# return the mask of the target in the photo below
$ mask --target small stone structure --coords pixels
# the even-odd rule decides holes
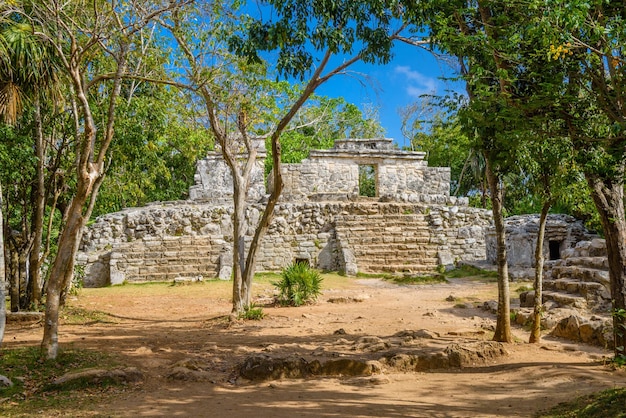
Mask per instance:
[[[428,167],[424,153],[402,151],[394,147],[390,139],[338,140],[334,149],[313,151],[301,164],[287,164],[284,168],[284,191],[259,252],[257,267],[260,271],[277,271],[296,261],[305,261],[315,268],[332,271],[342,271],[352,275],[358,272],[380,272],[419,273],[432,272],[440,265],[449,265],[457,261],[485,260],[485,229],[491,225],[491,211],[468,207],[467,199],[451,197],[449,193],[450,169]],[[84,233],[77,262],[86,267],[85,286],[100,286],[125,282],[210,278],[230,279],[232,259],[232,183],[228,168],[218,153],[210,153],[197,166],[197,173],[187,201],[154,203],[142,208],[132,208],[99,217]],[[262,173],[265,151],[262,141],[257,141],[258,155],[248,200],[246,243],[249,243],[265,205],[266,194]],[[361,195],[363,172],[373,187],[371,195]]]
[[[535,264],[535,250],[539,228],[539,214],[512,216],[505,219],[507,254],[509,268],[533,268]],[[559,214],[550,214],[547,219],[544,242],[544,256],[546,260],[556,260],[562,258],[563,252],[576,246],[578,242],[594,239],[597,235],[588,232],[582,222],[569,215]],[[496,264],[497,253],[495,228],[491,227],[487,230],[486,235],[487,261],[492,264]]]
[[[397,149],[390,139],[350,139],[336,141],[333,149],[311,151],[310,156],[299,164],[285,164],[283,168],[283,199],[290,201],[310,200],[315,201],[342,201],[359,199],[360,168],[369,167],[374,177],[375,185],[375,197],[382,201],[397,201],[447,204],[450,199],[450,168],[428,167],[424,152],[408,152]]]

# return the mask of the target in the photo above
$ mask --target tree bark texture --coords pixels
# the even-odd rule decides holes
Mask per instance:
[[[613,178],[603,178],[593,173],[585,173],[595,205],[599,213],[605,236],[607,251],[613,315],[614,352],[616,357],[626,356],[626,238],[626,221],[624,209],[624,189],[623,176],[617,176]]]
[[[6,302],[5,287],[6,283],[5,278],[5,269],[4,246],[4,239],[3,216],[2,208],[3,204],[2,191],[2,186],[0,183],[0,348],[1,350],[3,340],[6,321]]]
[[[510,293],[507,260],[506,239],[505,227],[503,213],[503,191],[498,176],[493,172],[489,156],[485,154],[486,166],[486,174],[490,189],[493,214],[496,234],[498,284],[498,308],[496,328],[493,339],[494,341],[512,343],[512,339],[510,317]]]
[[[534,286],[533,320],[529,339],[529,343],[539,343],[541,339],[541,319],[543,311],[542,293],[543,277],[543,270],[545,258],[543,253],[544,247],[545,232],[548,213],[551,206],[551,201],[545,201],[541,210],[537,240],[535,251],[535,269]]]

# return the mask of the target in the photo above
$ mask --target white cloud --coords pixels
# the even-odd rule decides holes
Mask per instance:
[[[404,77],[407,82],[405,89],[406,94],[413,98],[417,98],[424,94],[432,94],[436,93],[438,84],[438,79],[426,76],[417,71],[413,70],[408,66],[397,66],[394,70],[395,73]]]

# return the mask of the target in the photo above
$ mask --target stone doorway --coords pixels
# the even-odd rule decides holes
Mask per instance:
[[[549,243],[549,259],[552,260],[556,260],[561,259],[560,249],[561,247],[562,242],[560,241],[556,241],[550,240]]]
[[[375,165],[361,164],[358,166],[359,172],[359,196],[368,197],[376,197],[378,193],[377,192],[377,171]]]

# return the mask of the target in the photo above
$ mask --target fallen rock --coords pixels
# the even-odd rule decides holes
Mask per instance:
[[[36,322],[43,321],[44,317],[44,312],[38,312],[23,311],[19,312],[6,312],[6,323],[13,322]]]
[[[382,367],[380,363],[376,361],[372,361],[346,358],[329,360],[324,362],[317,360],[309,362],[303,358],[294,356],[285,358],[274,358],[267,356],[252,356],[244,361],[239,370],[240,376],[253,381],[263,381],[276,380],[286,378],[302,378],[314,376],[350,377],[361,376],[370,376],[381,371]]]
[[[478,342],[459,344],[453,344],[446,348],[445,352],[449,358],[450,367],[456,368],[460,368],[482,364],[495,360],[508,354],[504,348],[504,344],[494,341],[486,341],[482,342]]]
[[[413,339],[421,339],[419,338],[428,339],[433,339],[441,337],[439,333],[430,331],[425,329],[421,329],[419,330],[404,330],[399,332],[394,335],[396,337],[407,337]]]
[[[310,368],[308,362],[304,359],[296,356],[285,358],[274,358],[267,356],[253,356],[246,359],[239,369],[240,376],[253,381],[261,381],[276,380],[284,378],[302,378],[311,374]]]
[[[0,376],[0,388],[6,388],[11,387],[14,385],[12,381],[8,377],[1,375]]]
[[[494,300],[484,302],[482,309],[487,311],[493,314],[497,314],[498,308],[498,302]]]
[[[329,360],[322,364],[321,368],[318,374],[326,376],[369,376],[382,370],[380,363],[373,361],[366,361],[355,359],[345,359]]]
[[[567,339],[573,341],[596,345],[609,348],[613,348],[612,324],[610,319],[595,317],[587,319],[577,315],[570,315],[560,320],[552,331],[551,335]]]
[[[468,367],[486,363],[507,355],[507,353],[502,343],[489,341],[485,342],[475,342],[459,344],[453,344],[442,350],[425,350],[421,352],[402,353],[398,353],[388,356],[381,360],[381,363],[388,368],[401,372],[409,372]]]
[[[143,373],[138,369],[134,367],[126,367],[128,368],[110,369],[112,370],[100,369],[89,369],[76,372],[70,372],[56,379],[52,383],[53,386],[60,386],[80,381],[92,384],[100,384],[104,382],[111,382],[119,384],[130,383],[137,383],[143,379]]]

